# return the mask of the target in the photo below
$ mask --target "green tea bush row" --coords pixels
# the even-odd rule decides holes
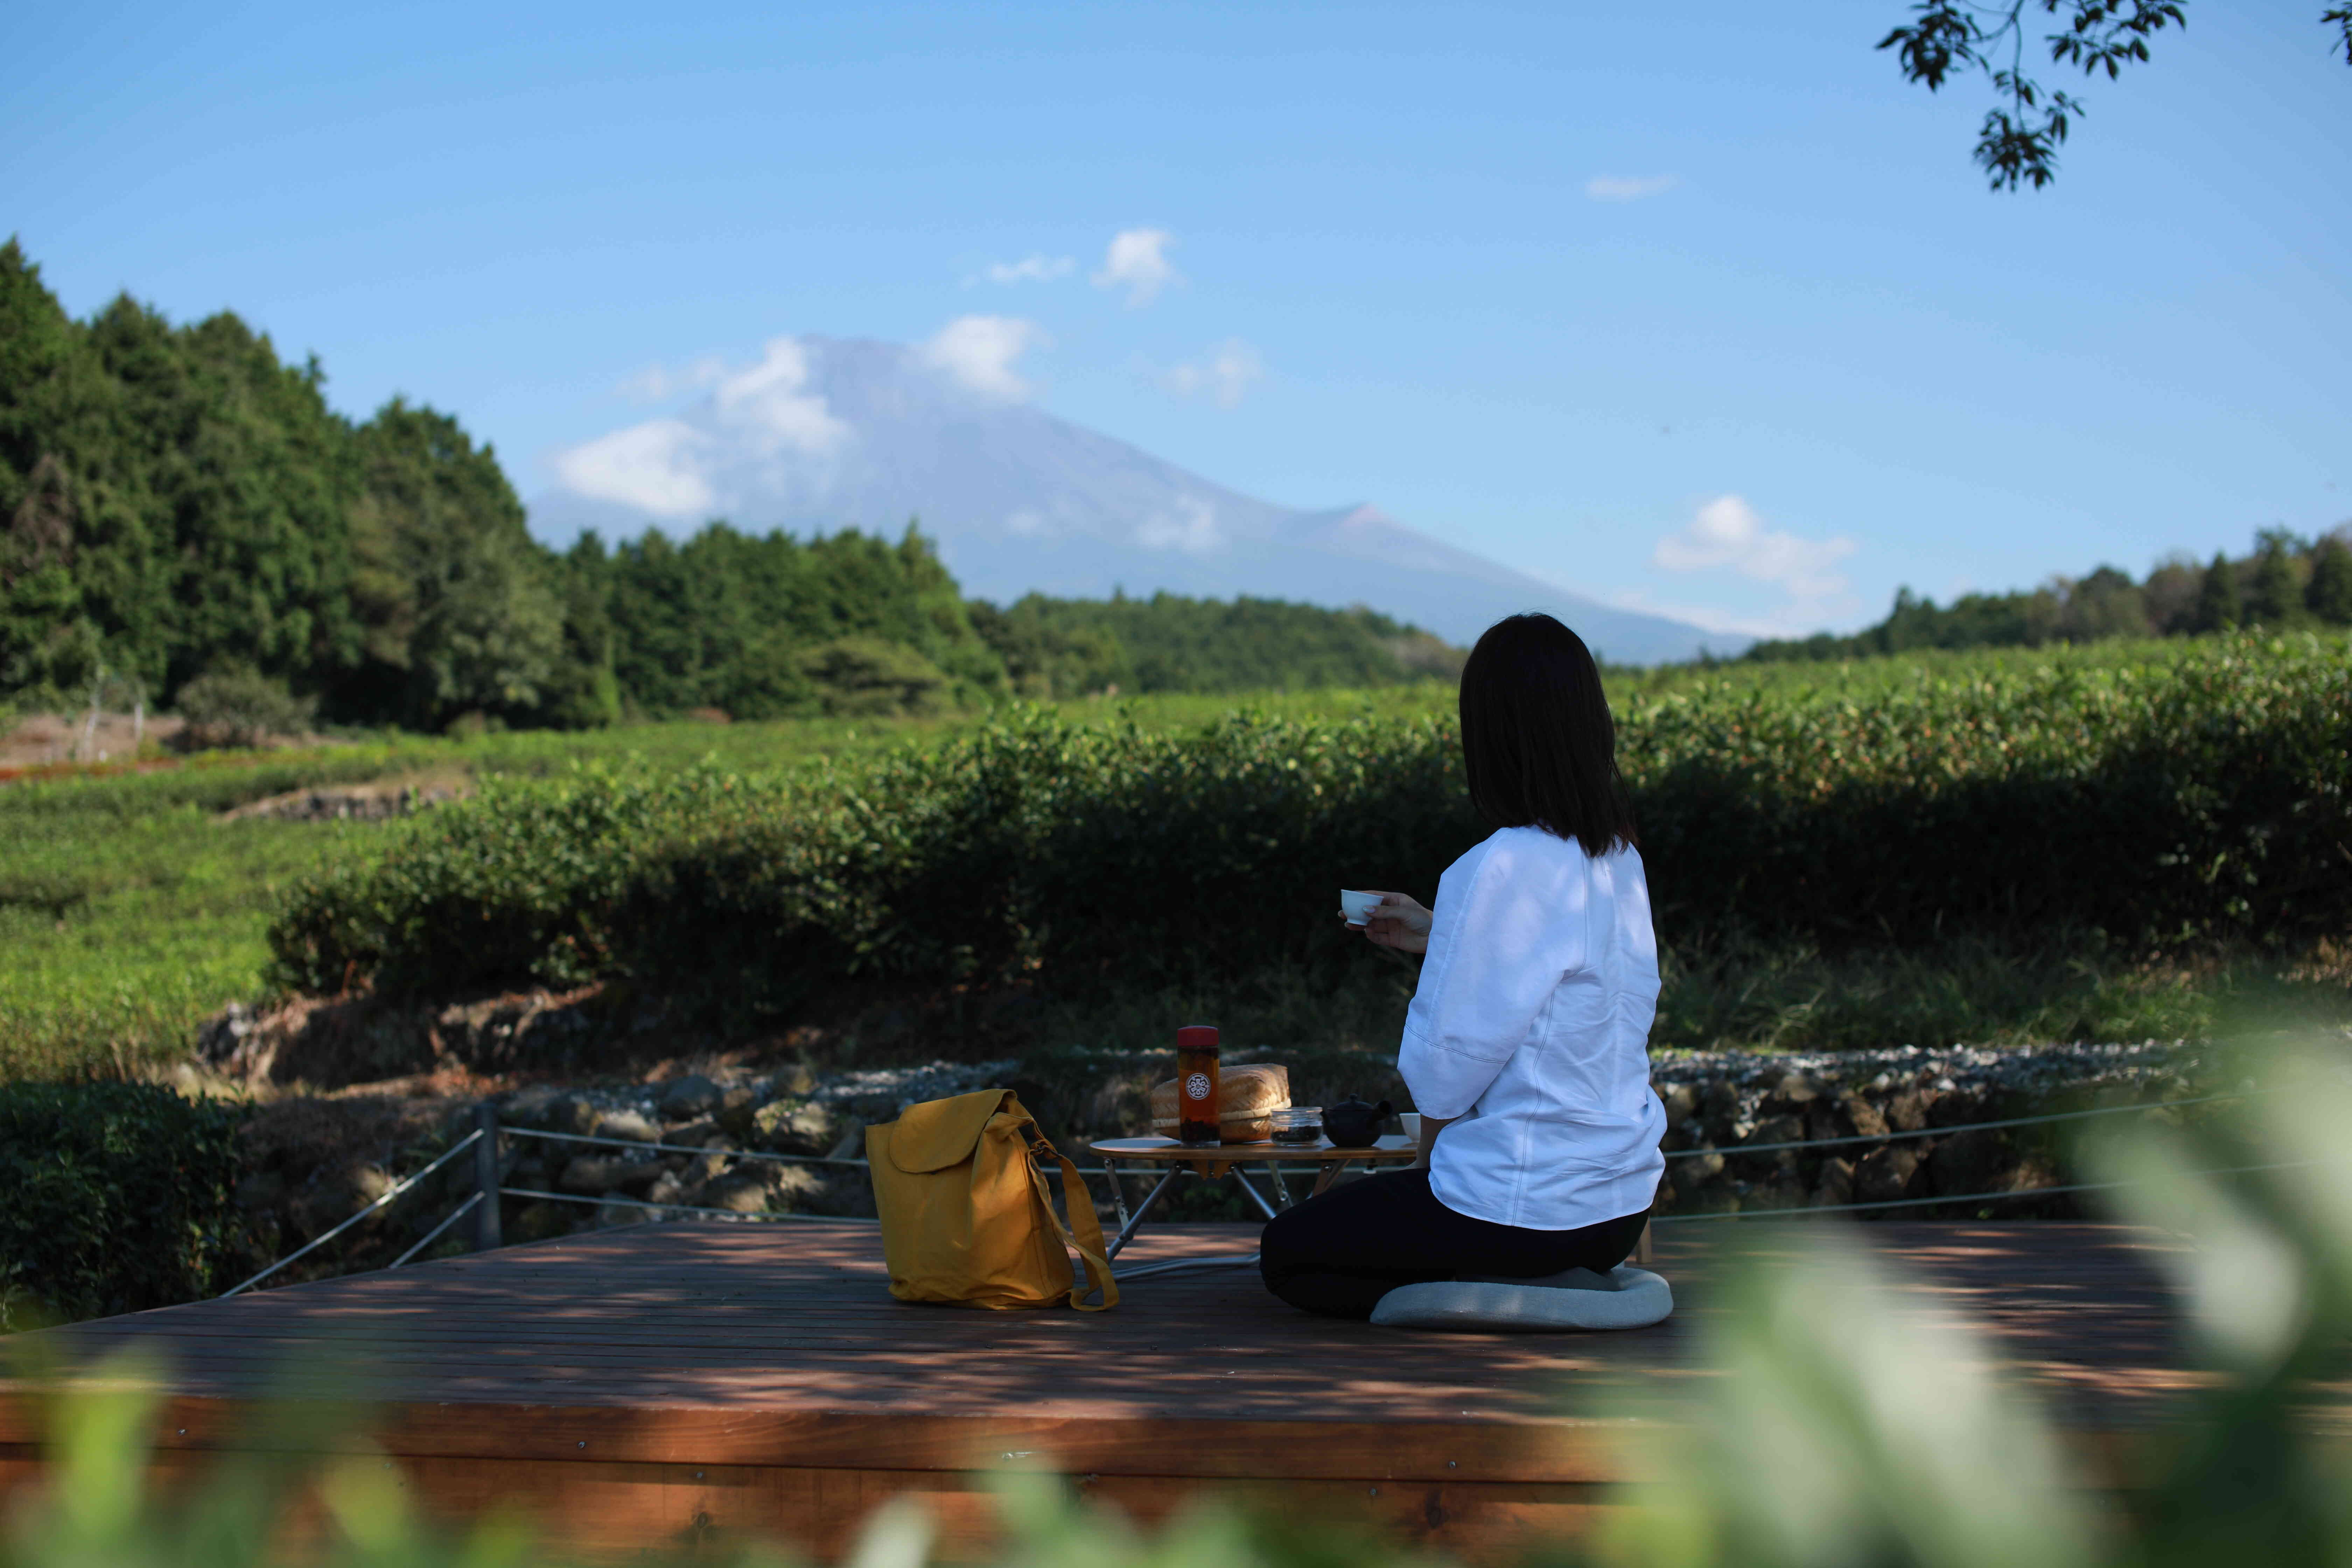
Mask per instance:
[[[764,1013],[845,984],[987,984],[1029,978],[1068,991],[1247,973],[1276,963],[1333,966],[1355,952],[1330,915],[1341,884],[1433,892],[1439,871],[1484,831],[1465,807],[1452,724],[1430,718],[1328,722],[1238,713],[1188,733],[1069,724],[1033,711],[989,724],[932,751],[791,774],[576,773],[556,780],[503,784],[414,824],[372,863],[338,869],[297,888],[271,931],[282,979],[314,991],[367,979],[400,991],[613,978]],[[1914,942],[1962,932],[2021,938],[2059,923],[2150,944],[2215,936],[2265,938],[2352,927],[2352,669],[2340,639],[2228,643],[2143,668],[2067,665],[1944,671],[1867,694],[1709,680],[1620,704],[1621,753],[1634,790],[1663,938],[1694,943],[1718,932],[1837,944]]]
[[[220,1287],[214,1276],[232,1239],[232,1192],[239,1173],[236,1107],[188,1100],[160,1086],[135,1083],[0,1084],[0,1332],[42,1317],[81,1319],[186,1301]]]

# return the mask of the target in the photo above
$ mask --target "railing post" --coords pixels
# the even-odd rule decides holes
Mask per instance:
[[[481,1135],[474,1149],[475,1185],[480,1200],[475,1207],[473,1249],[478,1253],[501,1247],[499,1157],[498,1142],[499,1119],[496,1104],[487,1099],[478,1104],[475,1113],[476,1127]]]

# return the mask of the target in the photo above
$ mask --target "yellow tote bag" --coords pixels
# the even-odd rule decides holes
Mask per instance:
[[[893,1296],[907,1301],[953,1303],[1003,1310],[1067,1303],[1082,1310],[1103,1310],[1118,1301],[1093,1202],[1072,1163],[1059,1155],[1011,1090],[990,1089],[911,1106],[894,1122],[867,1127],[866,1142]],[[1070,1227],[1054,1213],[1049,1185],[1031,1156],[1059,1163]],[[1078,1292],[1067,1251],[1074,1247],[1082,1255],[1090,1286]],[[1080,1296],[1095,1291],[1102,1300],[1090,1307]]]

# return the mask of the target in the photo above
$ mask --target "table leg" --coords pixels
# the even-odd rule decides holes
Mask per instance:
[[[1268,1161],[1265,1168],[1271,1178],[1278,1205],[1286,1210],[1292,1206],[1292,1201],[1288,1194],[1279,1162]]]
[[[1352,1160],[1325,1163],[1318,1173],[1318,1179],[1310,1196],[1319,1196],[1329,1188],[1339,1173],[1353,1163]]]
[[[1232,1177],[1265,1217],[1269,1221],[1276,1216],[1277,1212],[1247,1179],[1241,1167],[1237,1164],[1231,1168]]]
[[[1123,1192],[1122,1174],[1114,1160],[1105,1156],[1103,1163],[1113,1194],[1115,1212],[1122,1232],[1129,1224],[1129,1216]]]
[[[1183,1173],[1183,1165],[1171,1164],[1167,1173],[1147,1196],[1106,1250],[1107,1258],[1116,1258],[1132,1237],[1160,1198]]]

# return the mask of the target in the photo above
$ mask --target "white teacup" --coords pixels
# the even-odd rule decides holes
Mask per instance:
[[[1347,889],[1340,890],[1340,910],[1349,925],[1360,928],[1365,926],[1373,913],[1381,906],[1381,893]]]

